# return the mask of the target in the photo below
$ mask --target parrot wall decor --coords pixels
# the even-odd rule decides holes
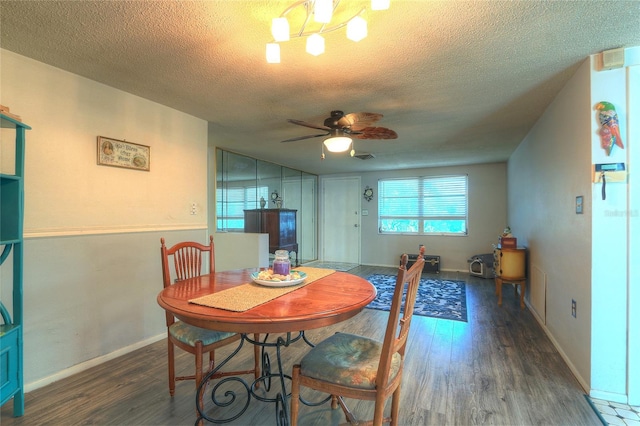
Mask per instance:
[[[596,104],[597,116],[601,127],[598,132],[600,136],[601,146],[605,151],[608,157],[611,153],[612,149],[616,145],[624,150],[624,146],[620,134],[620,132],[617,113],[613,104],[605,101],[602,101]]]

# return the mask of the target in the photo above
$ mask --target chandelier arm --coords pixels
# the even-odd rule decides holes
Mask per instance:
[[[310,15],[309,6],[309,0],[301,0],[296,2],[295,2],[288,7],[281,13],[280,17],[286,17],[286,16],[290,11],[303,4],[305,5],[305,7],[308,16]]]
[[[312,31],[304,32],[304,25],[301,29],[301,32],[292,37],[307,37],[313,34],[319,34],[328,33],[337,30],[346,26],[350,20],[356,17],[361,15],[365,10],[363,7],[361,10],[350,18],[340,23],[330,27],[326,27],[326,24],[323,25],[319,31]],[[305,24],[306,27],[306,21]]]
[[[337,30],[346,26],[350,20],[358,16],[362,15],[366,8],[364,7],[351,17],[336,25],[329,27],[328,28],[326,23],[321,26],[319,31],[305,31],[313,12],[312,13],[311,0],[299,0],[288,7],[281,13],[280,17],[285,17],[290,12],[301,5],[304,5],[306,12],[306,17],[298,32],[289,36],[294,38],[307,37],[315,33],[319,34],[328,33]],[[335,12],[341,0],[337,0],[334,5],[333,11]]]

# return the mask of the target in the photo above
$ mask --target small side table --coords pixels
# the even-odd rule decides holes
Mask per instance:
[[[496,293],[498,296],[498,305],[502,306],[502,284],[509,283],[515,284],[516,296],[517,294],[517,286],[520,285],[520,301],[521,309],[524,309],[524,299],[526,287],[526,248],[503,248],[499,247],[494,249],[494,270],[496,275],[495,279],[496,287]]]
[[[526,277],[517,278],[516,279],[497,276],[495,277],[496,289],[496,293],[498,296],[498,305],[501,306],[502,304],[502,285],[511,283],[515,285],[514,288],[515,294],[517,297],[518,284],[520,287],[520,306],[523,310],[525,306],[524,301],[524,297],[526,289]]]

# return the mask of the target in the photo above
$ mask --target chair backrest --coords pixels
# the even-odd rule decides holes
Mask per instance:
[[[173,282],[195,277],[202,275],[205,255],[208,255],[208,273],[215,273],[214,249],[213,236],[209,237],[209,245],[205,245],[195,242],[180,242],[169,248],[165,247],[165,239],[161,237],[161,252],[163,279],[164,288],[170,286]],[[171,280],[171,270],[169,260],[169,256],[173,256],[174,269],[176,274],[175,280]]]
[[[404,358],[408,335],[413,314],[418,289],[424,265],[424,246],[421,246],[418,258],[409,270],[405,269],[408,259],[407,254],[403,254],[398,272],[396,283],[383,344],[375,386],[379,389],[384,389],[389,381],[389,372],[392,364],[393,354],[399,353],[404,363]],[[402,369],[401,364],[400,369],[400,376]],[[403,304],[403,294],[405,295]]]
[[[164,238],[161,238],[161,255],[163,282],[165,288],[170,286],[175,282],[202,275],[203,261],[204,254],[208,253],[209,274],[215,272],[213,235],[209,237],[209,245],[205,245],[195,242],[184,242],[178,243],[169,248],[166,247]],[[175,281],[171,279],[171,270],[169,262],[169,256],[173,256],[174,268],[176,275]],[[175,319],[172,314],[166,311],[166,324],[169,326],[174,323]]]

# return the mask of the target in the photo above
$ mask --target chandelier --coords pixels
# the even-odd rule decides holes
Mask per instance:
[[[301,0],[295,2],[285,9],[278,18],[273,18],[271,30],[274,40],[266,45],[266,55],[268,63],[280,63],[280,43],[288,41],[292,38],[299,38],[306,37],[306,52],[317,57],[325,51],[325,41],[322,35],[346,27],[346,37],[356,43],[367,36],[367,21],[362,17],[367,7],[362,8],[350,18],[336,22],[332,22],[333,15],[338,8],[341,0]],[[300,8],[304,9],[304,19],[298,31],[291,33],[290,26],[287,16],[290,12]],[[390,0],[371,0],[371,10],[385,10],[389,8]],[[317,23],[312,30],[313,22]]]

